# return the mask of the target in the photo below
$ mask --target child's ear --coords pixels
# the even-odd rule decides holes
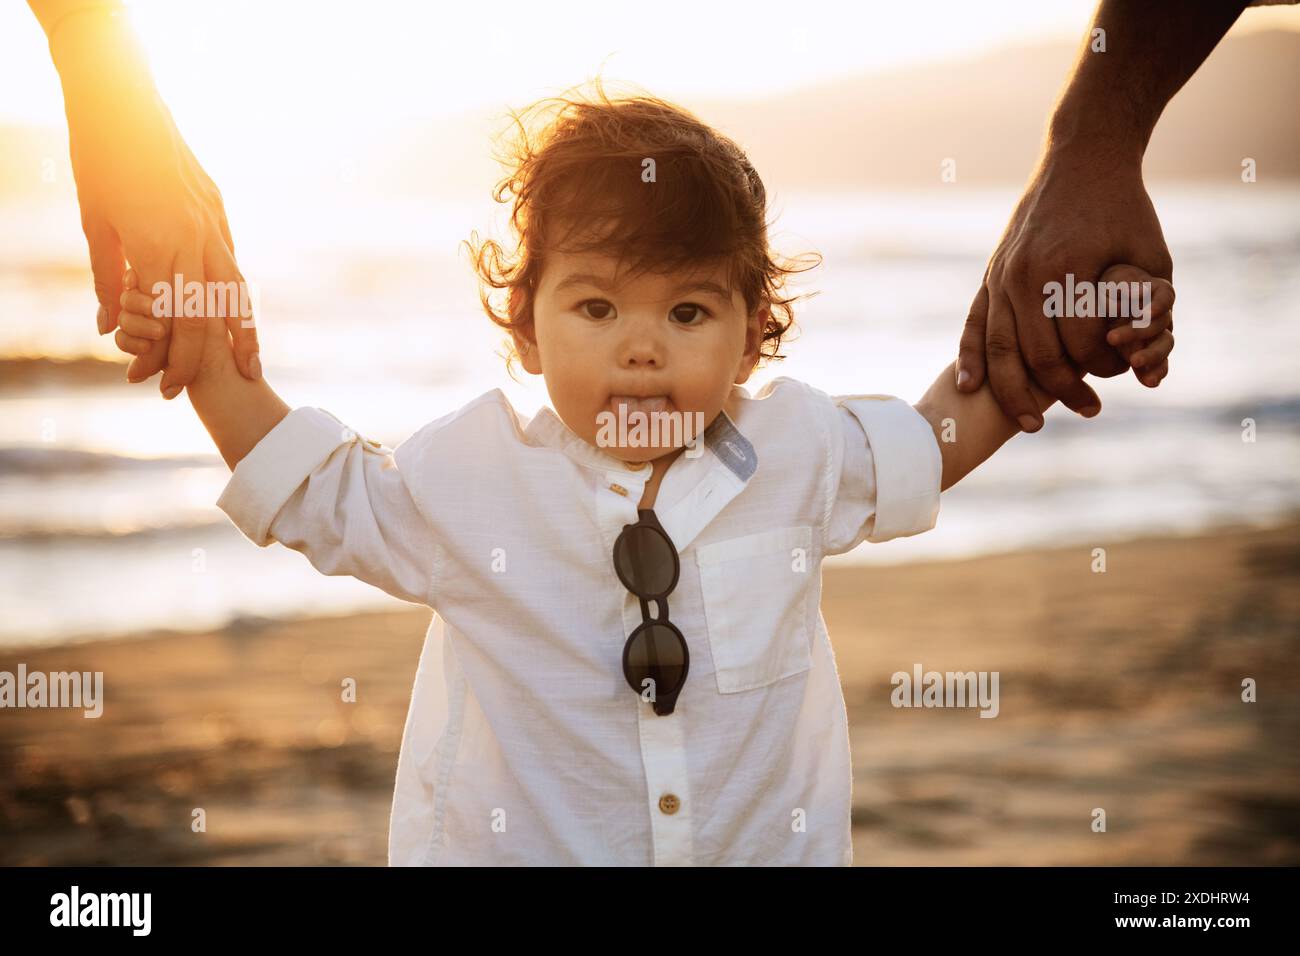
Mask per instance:
[[[763,333],[770,317],[770,304],[766,301],[750,316],[747,322],[744,350],[736,373],[735,384],[743,384],[748,380],[758,360],[763,339]]]
[[[527,372],[536,375],[542,374],[540,359],[540,353],[535,340],[535,326],[527,315],[531,307],[528,294],[515,286],[509,292],[509,313],[511,321],[517,327],[511,329],[511,335],[522,365]]]
[[[543,373],[540,358],[540,352],[535,341],[533,328],[531,325],[519,330],[511,330],[511,334],[523,368],[530,374],[539,375]]]

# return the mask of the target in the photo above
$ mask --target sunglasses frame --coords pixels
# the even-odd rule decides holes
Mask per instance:
[[[634,682],[629,667],[629,658],[634,641],[645,631],[654,626],[665,627],[675,635],[680,645],[682,658],[682,674],[677,686],[666,692],[657,687],[652,705],[656,715],[665,716],[672,713],[681,690],[684,686],[689,670],[689,647],[680,630],[669,619],[668,596],[674,591],[680,576],[681,565],[677,549],[651,509],[638,509],[638,522],[624,526],[615,543],[613,559],[616,575],[627,591],[637,597],[642,610],[642,623],[634,629],[625,642],[622,658],[623,673],[626,681],[639,696],[644,690]],[[662,594],[646,595],[637,591],[624,577],[617,558],[622,540],[631,530],[641,528],[657,533],[667,545],[673,561],[673,575],[667,588]],[[656,605],[656,615],[650,615],[649,603],[652,599]]]

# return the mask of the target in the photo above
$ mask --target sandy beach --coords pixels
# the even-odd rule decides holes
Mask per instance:
[[[1080,864],[1300,864],[1300,523],[1278,528],[1106,544],[1106,573],[1093,573],[1092,546],[904,566],[825,569],[823,606],[848,704],[853,748],[855,853],[857,865]],[[80,710],[0,710],[0,863],[27,865],[173,864],[254,865],[384,864],[392,783],[411,684],[430,611],[413,611],[284,622],[245,621],[216,633],[149,635],[46,649],[0,649],[0,669],[104,671],[108,703],[100,719],[85,719]],[[894,708],[890,675],[918,665],[935,671],[999,671],[1001,701],[996,719],[979,718],[978,710]],[[339,680],[356,678],[357,703],[340,701]],[[1258,702],[1241,701],[1244,678],[1258,682]],[[1106,833],[1092,832],[1094,808],[1106,810]],[[190,828],[195,807],[206,815],[206,833]]]

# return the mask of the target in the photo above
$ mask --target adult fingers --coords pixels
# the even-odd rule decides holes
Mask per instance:
[[[172,329],[167,355],[167,363],[159,387],[164,399],[174,399],[186,384],[190,384],[197,372],[202,358],[207,320],[207,285],[200,248],[179,250],[173,264],[173,272],[181,277],[185,287],[197,282],[201,303],[198,316],[188,314],[182,303],[173,302]]]
[[[982,282],[979,290],[969,309],[960,340],[957,368],[957,386],[960,391],[973,392],[980,388],[985,378],[986,370],[985,355],[987,318],[989,298],[989,291],[986,282]]]
[[[1099,301],[1104,294],[1102,284],[1085,279],[1096,294],[1094,301],[1096,308],[1092,315],[1073,315],[1058,322],[1061,341],[1072,364],[1082,372],[1101,377],[1111,377],[1122,373],[1128,367],[1119,351],[1106,339],[1111,325],[1101,313]]]
[[[235,245],[228,222],[223,200],[219,192],[214,185],[213,190],[214,194],[215,214],[222,238],[232,257],[235,255]]]
[[[1077,316],[1061,322],[1061,339],[1072,363],[1083,372],[1099,377],[1114,377],[1127,369],[1127,364],[1119,353],[1107,340],[1108,324],[1106,319],[1098,316]]]
[[[1042,427],[1042,420],[1029,387],[1029,377],[1021,358],[1021,353],[1010,302],[1005,294],[999,290],[990,293],[986,342],[987,373],[990,386],[998,403],[1007,417],[1018,422],[1023,431],[1033,432]]]
[[[178,144],[184,155],[183,170],[186,180],[194,191],[198,193],[207,205],[210,213],[215,219],[222,237],[233,257],[235,250],[235,244],[229,228],[224,202],[219,189],[206,172],[184,140],[179,138]]]
[[[83,228],[88,244],[95,293],[99,303],[97,314],[97,329],[101,336],[115,328],[120,307],[118,303],[125,263],[121,242],[116,232],[106,220],[83,218]]]
[[[261,375],[258,337],[247,286],[229,249],[221,239],[211,237],[205,251],[205,266],[211,281],[223,283],[227,291],[226,297],[225,322],[232,339],[237,368],[249,380],[258,380]]]
[[[1100,411],[1100,400],[1094,390],[1084,382],[1082,374],[1070,363],[1058,333],[1056,321],[1045,313],[1042,296],[1021,283],[1009,290],[1008,298],[1013,309],[1016,333],[1022,358],[1034,380],[1042,389],[1058,399],[1072,410],[1086,417],[1092,417]]]

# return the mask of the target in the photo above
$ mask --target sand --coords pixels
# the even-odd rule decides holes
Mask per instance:
[[[1091,546],[885,568],[827,568],[823,604],[849,709],[854,765],[855,863],[865,865],[1197,865],[1300,864],[1300,523],[1281,528],[1107,544],[1106,573],[1093,573]],[[430,611],[413,610],[291,622],[241,622],[218,633],[145,635],[48,649],[0,649],[0,670],[103,670],[110,703],[101,719],[91,720],[74,710],[0,709],[0,864],[384,865],[393,776],[414,671]],[[916,666],[938,671],[998,671],[999,716],[982,719],[976,709],[894,708],[890,675]],[[357,703],[340,701],[339,674],[357,679]],[[1241,701],[1244,678],[1257,681],[1257,703]],[[1092,830],[1097,808],[1105,810],[1106,832]],[[201,809],[207,830],[193,830],[194,810]]]

